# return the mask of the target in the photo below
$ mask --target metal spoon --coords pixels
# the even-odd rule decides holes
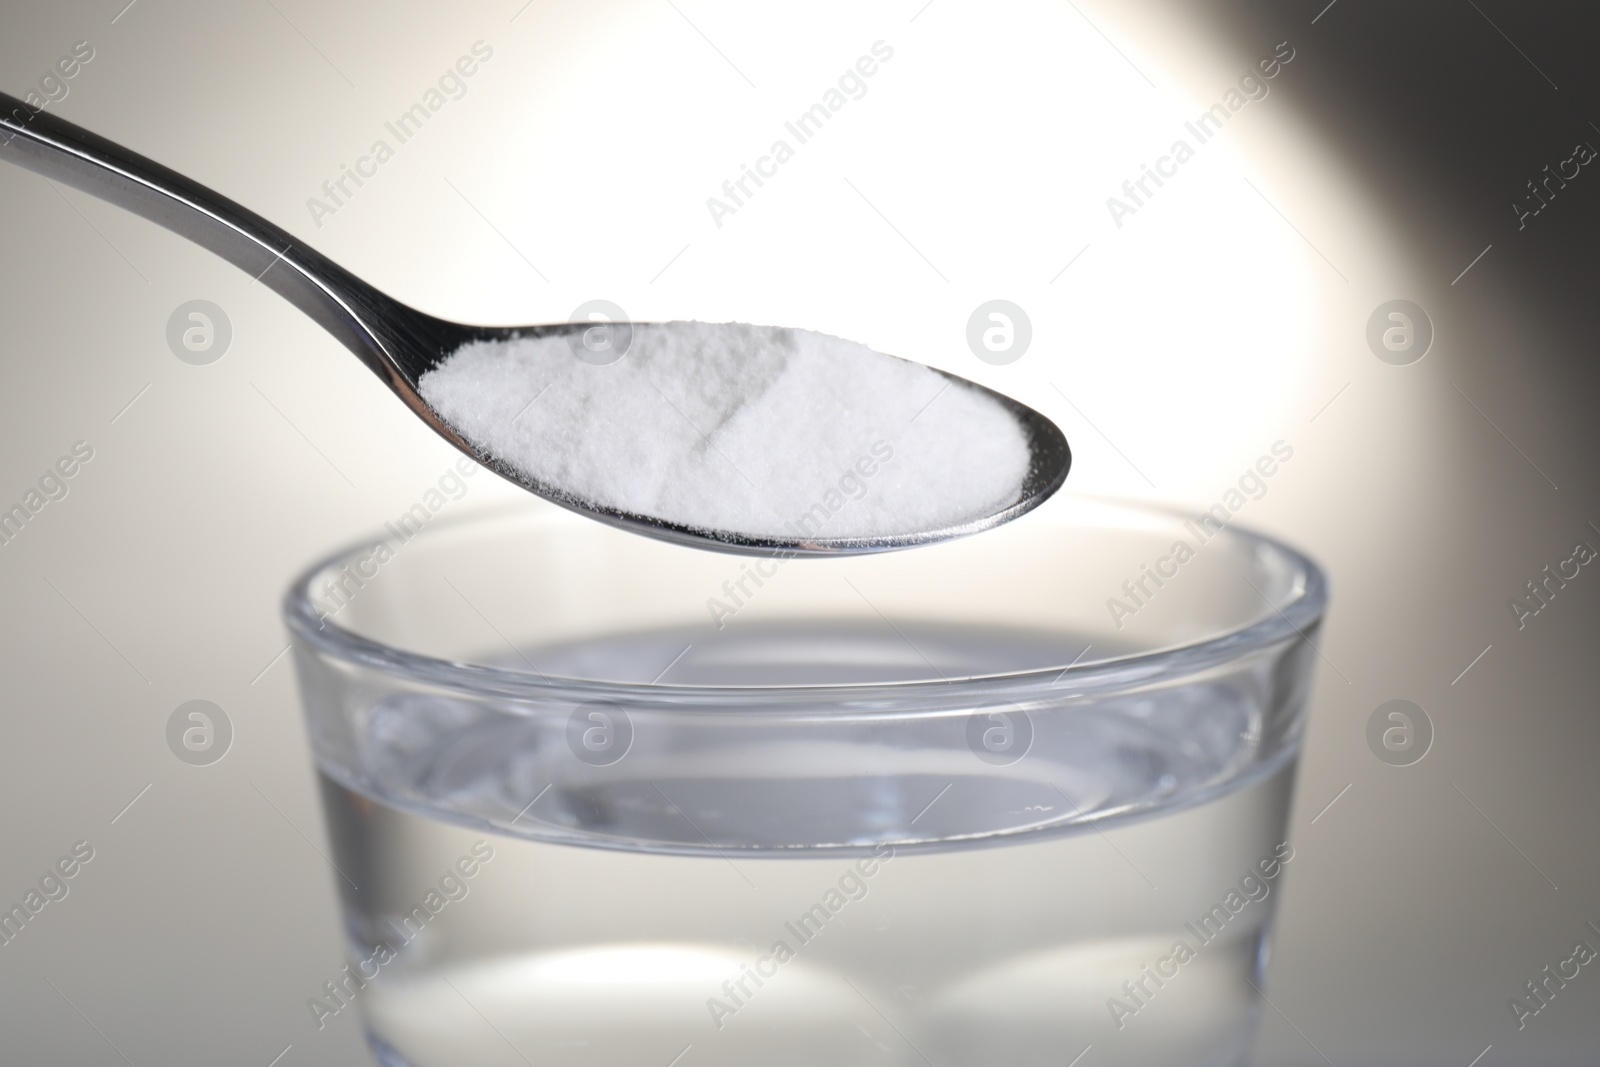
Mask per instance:
[[[64,120],[0,92],[0,157],[131,211],[201,245],[268,285],[342,342],[443,438],[478,462],[537,495],[572,510],[629,531],[693,547],[756,555],[829,555],[865,553],[925,545],[986,530],[1033,510],[1063,484],[1072,458],[1066,441],[1058,427],[1033,409],[951,374],[944,377],[990,396],[1017,419],[1028,442],[1031,463],[1018,500],[995,513],[949,527],[903,535],[799,540],[696,528],[585,501],[580,486],[566,487],[537,483],[458,435],[420,398],[417,380],[466,342],[523,336],[566,335],[592,328],[589,322],[497,327],[456,324],[424,314],[386,296],[255,213],[163,166]]]

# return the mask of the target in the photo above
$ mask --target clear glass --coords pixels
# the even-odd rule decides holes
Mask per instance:
[[[1281,543],[1142,507],[1066,497],[1015,523],[965,542],[855,559],[755,559],[705,553],[634,537],[542,507],[399,527],[317,565],[290,588],[286,608],[343,899],[349,965],[312,999],[318,1017],[358,1011],[377,1059],[395,1067],[882,1065],[1061,1067],[1092,1046],[1093,1065],[1239,1063],[1253,1031],[1269,921],[1293,850],[1283,837],[1325,584],[1316,566]]]

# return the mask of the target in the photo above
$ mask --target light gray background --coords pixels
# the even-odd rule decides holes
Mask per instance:
[[[1593,693],[1600,579],[1589,567],[1520,632],[1505,602],[1580,539],[1598,547],[1593,288],[1600,179],[1586,172],[1520,232],[1509,201],[1580,138],[1600,145],[1584,28],[1564,5],[1237,2],[822,6],[755,17],[716,3],[348,4],[117,1],[0,12],[0,89],[21,94],[79,39],[97,50],[55,110],[246,202],[400,298],[463,321],[559,320],[585,298],[616,298],[637,317],[730,317],[832,328],[1008,389],[1060,420],[1079,455],[1073,486],[1206,505],[1275,437],[1293,440],[1298,456],[1246,520],[1299,542],[1326,564],[1335,585],[1291,836],[1299,853],[1284,885],[1259,1060],[1274,1064],[1584,1063],[1600,1042],[1600,973],[1589,967],[1519,1033],[1506,1002],[1600,919]],[[36,1064],[361,1064],[364,1053],[349,1013],[318,1033],[303,1004],[340,965],[334,895],[276,600],[301,563],[408,508],[453,460],[362,368],[262,286],[148,224],[14,168],[0,167],[0,302],[6,386],[0,393],[0,502],[9,505],[80,438],[96,456],[0,555],[5,742],[0,747],[0,902],[11,903],[80,838],[96,856],[0,956],[0,1038],[7,1062]],[[1089,130],[1151,111],[1145,85],[1205,106],[1256,57],[1287,38],[1297,59],[1226,135],[1261,183],[1292,265],[1265,259],[1191,325],[1196,380],[1249,402],[1154,418],[1187,389],[1149,337],[1193,289],[1158,263],[1112,259],[1099,196],[1051,200],[1052,166],[1134,174],[1138,157],[1096,160]],[[701,203],[786,114],[879,36],[894,41],[905,83],[849,106],[857,127],[803,162],[825,197],[773,186],[724,232],[711,229]],[[478,38],[496,57],[348,208],[315,229],[303,202]],[[1029,80],[1042,66],[1005,62],[1030,18],[1110,49],[1104,93],[1058,100]],[[1436,326],[1432,352],[1411,368],[1381,364],[1363,340],[1371,309],[1401,296],[1424,305]],[[1387,767],[1366,748],[1371,710],[1397,697],[1422,705],[1437,731],[1432,751],[1415,767]],[[967,315],[997,295],[1029,310],[1034,345],[1017,364],[993,368],[965,351]],[[214,700],[233,721],[232,751],[212,767],[185,766],[166,747],[167,717],[189,699]],[[163,336],[172,309],[200,297],[225,308],[235,336],[223,360],[200,368],[174,358]],[[646,63],[667,88],[595,101],[608,63]],[[1304,338],[1279,337],[1281,271],[1305,279]],[[950,251],[987,227],[1039,255],[969,256]],[[1074,344],[1082,320],[1121,315],[1115,349]],[[926,180],[872,183],[881,156],[907,156]],[[961,104],[979,80],[1012,103],[1004,112]],[[509,493],[481,476],[461,507]],[[1122,296],[1109,310],[1087,295],[1096,284]],[[976,176],[941,185],[958,163]]]

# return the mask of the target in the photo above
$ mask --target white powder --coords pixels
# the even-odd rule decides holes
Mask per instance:
[[[578,358],[563,336],[471,343],[460,348],[418,382],[422,398],[461,436],[534,482],[583,501],[702,530],[803,539],[900,535],[937,530],[997,512],[1017,501],[1030,463],[1027,442],[1018,421],[992,398],[915,364],[884,356],[860,344],[811,331],[735,324],[671,323],[634,325],[631,346],[617,362],[598,366]]]

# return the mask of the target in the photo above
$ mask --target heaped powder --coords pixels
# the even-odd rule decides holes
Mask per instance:
[[[740,324],[670,323],[634,325],[631,345],[620,359],[603,366],[582,360],[563,336],[469,343],[418,382],[422,398],[461,436],[531,480],[587,502],[702,530],[803,540],[901,535],[938,530],[994,513],[1017,501],[1030,463],[1027,441],[1017,420],[994,399],[919,365],[888,357],[859,344],[812,331]]]

